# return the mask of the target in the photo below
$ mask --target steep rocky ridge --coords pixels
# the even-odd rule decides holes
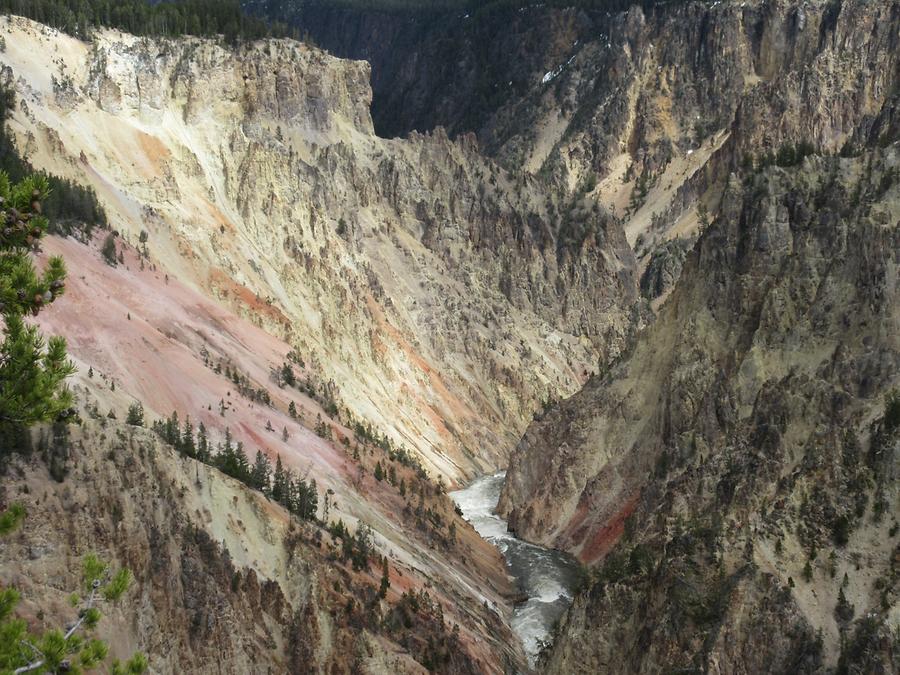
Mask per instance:
[[[454,11],[433,19],[428,13],[390,15],[363,8],[351,11],[310,3],[272,1],[247,5],[296,21],[331,50],[373,62],[376,111],[383,111],[385,132],[444,125],[455,135],[474,130],[486,151],[507,167],[520,167],[549,177],[563,193],[585,190],[625,220],[629,242],[645,262],[668,238],[697,236],[699,204],[715,212],[726,175],[742,164],[804,141],[820,151],[836,152],[858,128],[872,124],[896,85],[898,3],[851,0],[743,0],[702,2],[638,3],[623,12],[615,2],[613,8],[530,6],[488,3],[486,11],[470,16]],[[480,96],[471,89],[490,70],[491,97]],[[437,105],[429,92],[433,84],[442,97]],[[477,109],[476,117],[464,117],[459,111]]]
[[[439,664],[443,672],[503,672],[518,659],[508,630],[497,615],[457,596],[452,583],[434,586],[427,575],[391,560],[391,586],[384,600],[369,608],[363,603],[378,585],[381,570],[354,571],[338,562],[339,544],[312,524],[292,520],[282,508],[214,469],[179,455],[150,432],[109,420],[91,421],[88,410],[98,399],[78,386],[85,422],[61,434],[57,429],[40,429],[34,434],[37,453],[64,458],[68,474],[60,484],[48,472],[46,463],[36,457],[15,462],[16,481],[4,481],[0,501],[23,503],[28,513],[22,528],[0,545],[5,584],[13,584],[24,598],[18,613],[37,629],[63,625],[71,618],[68,596],[77,589],[80,558],[93,551],[115,564],[127,566],[136,580],[123,600],[107,609],[99,628],[118,658],[139,650],[148,655],[152,672],[230,673],[429,672],[382,620],[405,592],[427,592],[442,606],[446,622],[437,632],[420,622],[418,639],[450,639],[452,646],[448,662]],[[454,623],[462,628],[451,634]]]
[[[722,129],[711,141],[717,149],[706,153],[703,166],[676,192],[700,197],[733,221],[734,199],[748,205],[771,191],[734,188],[736,180],[758,167],[780,162],[774,155],[779,147],[793,150],[796,139],[806,139],[821,152],[851,154],[889,144],[895,136],[898,3],[773,3],[693,3],[646,16],[636,8],[615,18],[621,30],[611,31],[609,41],[624,40],[623,49],[609,53],[621,65],[612,72],[626,72],[640,103],[635,109],[641,126],[626,146],[640,149],[644,168],[658,166],[655,159],[675,136],[657,134],[665,121],[698,119],[708,129]],[[573,401],[572,406],[602,397],[610,406],[621,400],[624,448],[644,433],[645,419],[653,418],[654,433],[672,420],[653,411],[660,405],[655,392],[642,385],[633,387],[644,403],[625,406],[621,391],[606,392],[603,378],[596,378]],[[711,303],[713,292],[664,311],[652,335],[674,338],[684,332],[686,323],[701,320],[690,313]],[[879,216],[889,226],[895,223],[891,194],[878,192],[869,173],[855,188],[844,179],[844,189],[856,205],[867,189],[876,194],[888,212]],[[642,366],[636,355],[628,360],[657,383],[659,366],[675,358],[669,341],[651,365]],[[634,211],[625,226],[630,238],[645,232],[647,204]],[[628,126],[621,116],[609,111],[585,127],[596,136],[605,121]],[[676,91],[681,112],[673,116],[646,107],[672,101],[671,92]],[[791,153],[790,164],[802,163],[802,170],[788,169],[789,173],[812,173],[808,180],[820,180],[823,169],[803,163]],[[548,518],[545,528],[522,524],[523,533],[546,539],[554,518]],[[700,267],[690,286],[724,273],[717,267]],[[757,317],[758,310],[742,304],[734,316],[744,321]],[[712,106],[701,115],[696,97],[701,84]],[[875,154],[874,162],[882,161],[889,186],[893,156]],[[753,249],[744,247],[734,253],[733,264],[745,265]],[[608,99],[610,106],[632,100],[625,89]],[[652,65],[645,72],[651,79],[641,79],[632,59]],[[667,168],[646,197],[650,203],[669,172]],[[668,89],[663,78],[667,65],[679,88]],[[680,122],[676,128],[689,147],[690,127]],[[576,482],[561,490],[568,499],[582,490]],[[822,209],[822,199],[806,194],[812,211]],[[586,419],[570,415],[575,425],[585,432]],[[677,221],[668,234],[684,234],[682,224]],[[567,132],[567,142],[588,137]],[[615,88],[617,80],[612,77],[601,86]],[[517,458],[542,455],[521,450]],[[682,323],[668,324],[679,310]],[[697,156],[701,150],[689,150],[684,159]],[[609,183],[605,178],[596,187],[602,192]],[[610,451],[605,441],[596,456]],[[569,79],[578,77],[574,62]],[[798,272],[796,283],[808,283]],[[843,305],[833,302],[828,311]],[[521,447],[528,447],[530,432]],[[511,482],[509,495],[516,493]]]
[[[290,22],[319,46],[340,57],[369,61],[372,67],[373,115],[376,132],[383,137],[403,136],[414,130],[425,132],[443,126],[452,137],[474,131],[482,141],[488,139],[492,118],[500,108],[523,97],[531,88],[536,72],[545,73],[565,57],[573,42],[588,37],[593,24],[585,12],[537,5],[516,7],[506,3],[486,2],[469,10],[424,3],[419,7],[400,8],[298,0],[243,0],[242,5],[253,13]]]
[[[344,61],[291,41],[266,41],[231,50],[205,40],[153,41],[105,31],[90,46],[20,18],[4,20],[8,49],[0,57],[22,101],[11,126],[34,165],[94,185],[116,228],[134,241],[142,230],[148,231],[151,256],[167,272],[218,298],[299,350],[326,382],[334,381],[341,407],[419,452],[430,468],[452,479],[502,464],[538,400],[572,392],[597,363],[622,347],[636,290],[633,259],[618,223],[597,207],[569,211],[568,221],[582,233],[576,242],[560,239],[556,224],[567,205],[526,174],[510,173],[481,158],[471,137],[452,142],[441,132],[388,142],[372,135],[367,65]]]
[[[884,429],[885,395],[900,386],[898,267],[900,247],[900,151],[886,111],[876,123],[883,150],[869,137],[870,148],[856,157],[807,157],[800,165],[729,176],[722,209],[687,258],[682,276],[654,323],[616,364],[532,425],[514,455],[500,505],[517,534],[571,550],[587,561],[605,560],[570,611],[548,661],[550,672],[589,672],[606,666],[635,672],[687,667],[714,672],[812,672],[837,665],[842,643],[844,666],[858,660],[859,672],[888,672],[897,649],[897,435]],[[856,610],[840,610],[840,596]]]
[[[75,503],[88,502],[94,520],[116,524],[126,503],[138,504],[126,543],[145,540],[139,514],[151,511],[144,496],[156,494],[158,479],[193,487],[198,474],[230,489],[211,489],[199,508],[214,515],[190,520],[223,547],[222,554],[282,587],[295,583],[284,559],[297,543],[297,527],[307,545],[296,556],[306,564],[324,564],[331,572],[319,609],[335,618],[334,628],[320,627],[326,636],[342,627],[355,636],[366,629],[396,644],[364,670],[375,673],[392,671],[394,660],[415,673],[428,659],[427,638],[449,638],[453,623],[460,625],[461,660],[448,670],[502,670],[524,659],[507,626],[514,592],[498,551],[466,524],[440,486],[360,434],[328,416],[319,392],[274,383],[269,370],[284,360],[290,346],[165,273],[120,241],[116,247],[120,261],[114,268],[100,255],[102,235],[88,242],[50,236],[44,242],[45,254],[63,256],[71,269],[64,299],[39,318],[45,334],[65,334],[78,371],[71,379],[87,428],[73,428],[69,443],[48,443],[44,461],[23,467],[41,486],[24,492],[69,504],[71,494],[81,495]],[[252,456],[258,448],[274,463],[277,456],[295,474],[317,482],[319,523],[295,520],[293,535],[283,508],[203,465],[178,456],[141,429],[117,424],[135,400],[144,402],[148,426],[160,416],[156,411],[175,411],[196,430],[202,423],[212,444],[221,445],[226,432]],[[325,530],[340,521],[353,534],[365,525],[372,527],[373,555],[387,557],[394,579],[385,603],[368,604],[380,582],[375,559],[370,573],[356,574],[342,552],[343,543]],[[67,514],[38,510],[28,501],[33,517],[22,534],[28,538],[37,531],[44,540],[65,540],[74,531],[85,541],[73,546],[79,555],[98,537],[70,524]],[[50,557],[28,558],[38,567],[25,567],[29,597],[42,608],[55,602],[54,587],[39,570],[54,564],[77,573],[77,560],[63,546]],[[431,612],[421,635],[400,631],[386,618],[403,611],[405,591],[428,592],[444,609]],[[169,605],[155,607],[162,623],[170,621],[172,641],[190,641],[177,596]],[[0,505],[23,499],[17,467],[3,475]],[[215,667],[206,643],[184,647],[184,659],[202,669]],[[288,620],[306,607],[286,590],[291,606],[270,629],[277,635],[289,629]],[[152,620],[129,635],[130,644],[153,650]],[[357,649],[350,643],[334,643],[336,668],[345,671]],[[195,503],[181,489],[170,499],[176,523]],[[214,558],[196,563],[218,581],[231,577]],[[110,469],[101,464],[138,445],[149,449]],[[130,559],[140,584],[154,584],[153,569]],[[159,546],[177,545],[182,535],[159,524]],[[281,647],[265,658],[278,673],[291,653]],[[313,666],[295,666],[299,673],[329,669],[327,653]],[[161,477],[139,469],[162,455]],[[313,366],[293,365],[300,381],[316,376]],[[236,640],[256,640],[239,619]],[[180,672],[176,662],[158,664],[161,672]],[[109,478],[111,470],[138,477],[133,480]],[[224,672],[246,672],[238,658]],[[267,402],[248,396],[247,391],[266,391]],[[389,478],[379,481],[376,468],[379,463]],[[248,384],[237,386],[233,378],[238,371]],[[20,548],[3,551],[17,562]],[[63,620],[55,605],[49,621]],[[118,497],[91,501],[91,493]],[[442,612],[448,622],[436,622]]]
[[[696,235],[699,203],[715,212],[728,174],[746,162],[777,154],[783,146],[807,142],[820,152],[838,152],[857,129],[871,125],[894,90],[898,65],[896,29],[900,8],[897,3],[776,1],[670,3],[645,12],[637,8],[596,19],[594,38],[579,42],[546,82],[535,80],[530,93],[497,113],[487,146],[505,164],[521,163],[547,174],[567,190],[594,183],[599,201],[627,219],[626,231],[639,256],[646,257],[666,238]]]

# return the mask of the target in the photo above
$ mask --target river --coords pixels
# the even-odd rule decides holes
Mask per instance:
[[[515,605],[511,627],[522,642],[529,659],[533,663],[543,641],[548,640],[553,625],[570,604],[580,575],[580,564],[571,556],[562,552],[540,547],[518,539],[507,530],[507,522],[494,513],[502,487],[505,472],[479,478],[465,488],[449,493],[462,511],[466,520],[470,522],[481,536],[499,548],[506,562],[507,568],[528,600]]]

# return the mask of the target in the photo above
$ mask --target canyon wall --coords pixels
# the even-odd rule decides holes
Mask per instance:
[[[471,597],[471,586],[459,585],[470,567],[490,559],[491,546],[460,530],[459,546],[468,548],[466,564],[456,558],[457,574],[440,573],[445,582],[436,588],[430,581],[435,570],[424,573],[385,547],[390,586],[381,600],[376,596],[383,568],[374,562],[361,568],[340,562],[341,542],[316,524],[296,518],[270,499],[212,468],[179,454],[150,431],[107,419],[91,419],[89,405],[79,426],[38,428],[33,434],[34,456],[14,462],[15,481],[6,480],[0,487],[0,500],[23,504],[27,514],[21,526],[0,545],[4,584],[15,587],[22,599],[15,612],[36,631],[66,626],[76,614],[68,599],[79,590],[81,558],[92,551],[115,568],[125,566],[134,577],[130,588],[117,603],[98,602],[103,614],[96,633],[110,644],[111,658],[127,659],[137,650],[147,655],[152,673],[427,673],[429,658],[445,672],[504,673],[524,660],[500,612]],[[488,585],[503,584],[503,573],[496,560],[473,575],[489,597]],[[79,385],[75,389],[81,400],[93,404],[99,400]]]
[[[149,40],[106,31],[87,44],[21,19],[6,19],[7,51],[1,55],[6,81],[15,87],[20,103],[11,125],[23,151],[36,166],[94,186],[116,229],[133,241],[147,231],[150,256],[168,273],[213,296],[295,348],[322,376],[316,387],[331,386],[339,407],[417,452],[431,470],[453,479],[501,466],[539,401],[572,393],[599,362],[623,347],[637,290],[633,257],[618,222],[594,204],[573,210],[532,176],[512,173],[481,157],[472,137],[452,141],[441,131],[388,142],[372,134],[368,64],[340,60],[296,42],[272,40],[230,49],[208,40]],[[560,212],[579,237],[560,237]]]
[[[897,651],[896,526],[898,440],[889,402],[899,384],[898,261],[897,31],[898,3],[773,3],[686,5],[639,55],[683,53],[687,74],[704,62],[716,66],[702,80],[708,88],[706,120],[718,116],[721,141],[691,189],[710,211],[697,219],[697,238],[655,321],[626,352],[574,396],[536,417],[514,454],[499,507],[518,535],[572,551],[597,567],[558,631],[559,638],[545,663],[551,672],[591,672],[608,668],[638,672],[691,667],[709,672],[816,672],[837,667],[864,672],[889,672]],[[690,104],[692,87],[682,80],[673,99],[655,82],[638,86],[639,93],[673,109]],[[705,41],[750,15],[754,20],[720,35],[720,48],[707,50]],[[656,146],[645,134],[637,144],[651,167]],[[640,208],[625,226],[628,233],[644,233]],[[635,10],[625,20],[643,27],[649,23]],[[677,26],[694,13],[700,22]]]
[[[740,181],[733,177],[726,193],[728,205],[701,237],[661,315],[630,354],[530,428],[513,461],[501,503],[517,533],[572,550],[598,565],[558,631],[559,638],[546,662],[549,672],[587,672],[608,667],[635,672],[692,667],[709,672],[889,672],[897,666],[897,523],[900,387],[898,268],[900,245],[897,141],[886,150],[870,150],[855,158],[810,158],[793,169],[769,169]]]
[[[368,9],[337,9],[317,4],[266,0],[245,5],[290,20],[337,54],[369,59],[373,65],[374,107],[385,119],[375,129],[391,134],[443,125],[456,135],[474,131],[486,153],[508,168],[519,167],[543,176],[563,192],[588,194],[621,219],[642,269],[674,239],[681,247],[695,239],[702,211],[715,212],[725,175],[746,163],[804,141],[822,152],[838,152],[857,129],[871,125],[892,93],[897,71],[897,2],[750,0],[718,2],[638,3],[622,11],[621,2],[605,7],[576,2],[569,7],[489,3],[475,12],[400,12],[392,14]]]

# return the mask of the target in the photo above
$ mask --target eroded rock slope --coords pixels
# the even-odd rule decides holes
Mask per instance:
[[[654,324],[637,341],[632,351],[578,393],[533,423],[514,455],[500,505],[521,536],[574,551],[586,562],[604,559],[569,613],[548,661],[550,672],[586,672],[609,667],[636,672],[688,667],[710,672],[811,672],[841,664],[868,672],[888,672],[897,649],[897,434],[887,400],[900,384],[898,257],[900,246],[897,126],[888,110],[869,135],[870,149],[852,157],[810,157],[790,168],[772,167],[728,179],[722,209],[688,256],[682,276]]]
[[[426,673],[430,668],[459,673],[504,672],[522,660],[500,615],[457,595],[452,580],[435,587],[430,577],[392,557],[388,564],[390,586],[381,600],[376,592],[383,569],[375,562],[362,568],[340,562],[341,542],[314,524],[289,515],[281,506],[212,468],[179,454],[150,431],[107,419],[91,419],[90,406],[98,400],[79,386],[76,393],[89,404],[79,426],[38,429],[34,434],[34,455],[14,461],[15,481],[5,480],[0,488],[0,500],[21,503],[28,513],[20,528],[0,545],[4,582],[15,587],[23,598],[16,612],[37,632],[64,626],[74,618],[68,597],[78,589],[81,558],[92,551],[115,566],[126,566],[135,578],[129,591],[116,605],[103,604],[104,617],[96,630],[109,642],[113,657],[128,658],[136,649],[147,655],[152,673]]]
[[[339,407],[420,453],[429,468],[451,479],[501,465],[539,400],[573,392],[598,361],[621,348],[636,290],[633,258],[619,225],[597,206],[579,209],[566,220],[581,233],[576,243],[559,236],[561,201],[528,174],[510,173],[481,157],[471,137],[452,142],[441,132],[388,142],[372,133],[368,65],[338,59],[291,41],[266,41],[231,50],[208,40],[155,41],[102,31],[88,45],[22,19],[4,19],[8,49],[0,57],[21,101],[12,125],[23,151],[35,165],[95,187],[116,228],[135,241],[142,230],[149,234],[149,254],[162,269],[213,295],[297,349],[322,375],[318,386],[332,386]]]

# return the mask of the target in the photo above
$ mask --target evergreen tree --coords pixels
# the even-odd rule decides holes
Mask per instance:
[[[250,482],[250,486],[267,494],[270,489],[270,482],[271,466],[267,457],[259,450],[257,450],[253,469],[251,473]]]
[[[296,382],[296,377],[290,364],[284,363],[281,370],[281,380],[286,384],[291,387],[295,386]]]
[[[234,448],[231,444],[220,448],[219,452],[215,458],[215,464],[221,471],[227,475],[232,476],[236,469],[236,458],[234,452]]]
[[[369,559],[372,549],[372,536],[371,529],[367,524],[362,524],[358,529],[353,539],[352,548],[352,563],[354,571],[367,570],[369,566]]]
[[[289,404],[288,409],[289,414],[292,418],[296,419],[297,415],[297,411],[295,403],[292,400]]]
[[[305,493],[306,487],[305,482],[301,479],[295,479],[293,473],[289,471],[287,475],[287,496],[282,504],[291,512],[299,515],[301,499],[301,494]]]
[[[208,437],[205,425],[201,422],[198,429],[197,450],[197,458],[204,462],[208,462],[210,458],[210,454]]]
[[[318,495],[317,484],[314,478],[311,479],[309,484],[306,505],[306,513],[304,517],[309,520],[315,520],[317,515],[318,505]]]
[[[343,523],[342,519],[340,519],[329,528],[331,533],[334,538],[339,539],[345,540],[349,537],[345,526]]]
[[[185,421],[181,439],[181,452],[193,458],[197,456],[197,451],[194,436],[193,427],[189,415]]]
[[[249,482],[250,473],[248,464],[241,442],[236,447],[233,443],[230,429],[226,428],[224,444],[215,458],[215,466],[227,475],[246,483]]]
[[[163,440],[177,449],[180,449],[181,440],[180,433],[180,424],[176,410],[171,415],[165,422],[163,430]]]
[[[232,475],[245,483],[249,483],[250,479],[250,468],[248,459],[244,450],[243,443],[239,442],[236,447],[235,452],[235,463],[236,467],[235,471]]]
[[[283,504],[289,497],[289,492],[288,477],[283,467],[279,454],[276,461],[272,484],[272,497],[274,501]]]
[[[301,518],[307,520],[315,520],[317,514],[318,504],[317,486],[315,479],[311,479],[308,484],[303,478],[296,480],[295,489],[295,498],[293,502],[293,511]]]
[[[389,566],[388,562],[387,557],[383,557],[383,568],[379,591],[379,597],[383,600],[386,596],[387,590],[390,586],[389,573]]]
[[[105,261],[110,265],[114,267],[117,265],[117,253],[115,240],[115,236],[113,233],[109,233],[105,239],[101,249],[101,253]]]
[[[126,423],[133,426],[137,426],[141,427],[144,426],[144,410],[141,402],[137,401],[129,406],[126,418]]]
[[[0,348],[0,426],[25,426],[71,414],[72,396],[63,381],[76,370],[67,357],[65,342],[62,337],[51,337],[46,344],[36,325],[27,326],[22,319],[26,313],[37,314],[64,292],[65,266],[61,257],[51,257],[42,275],[36,272],[30,254],[46,231],[49,222],[42,215],[41,200],[47,195],[48,185],[46,178],[33,176],[12,185],[5,173],[0,173],[0,290],[0,315],[5,326],[4,340]]]

